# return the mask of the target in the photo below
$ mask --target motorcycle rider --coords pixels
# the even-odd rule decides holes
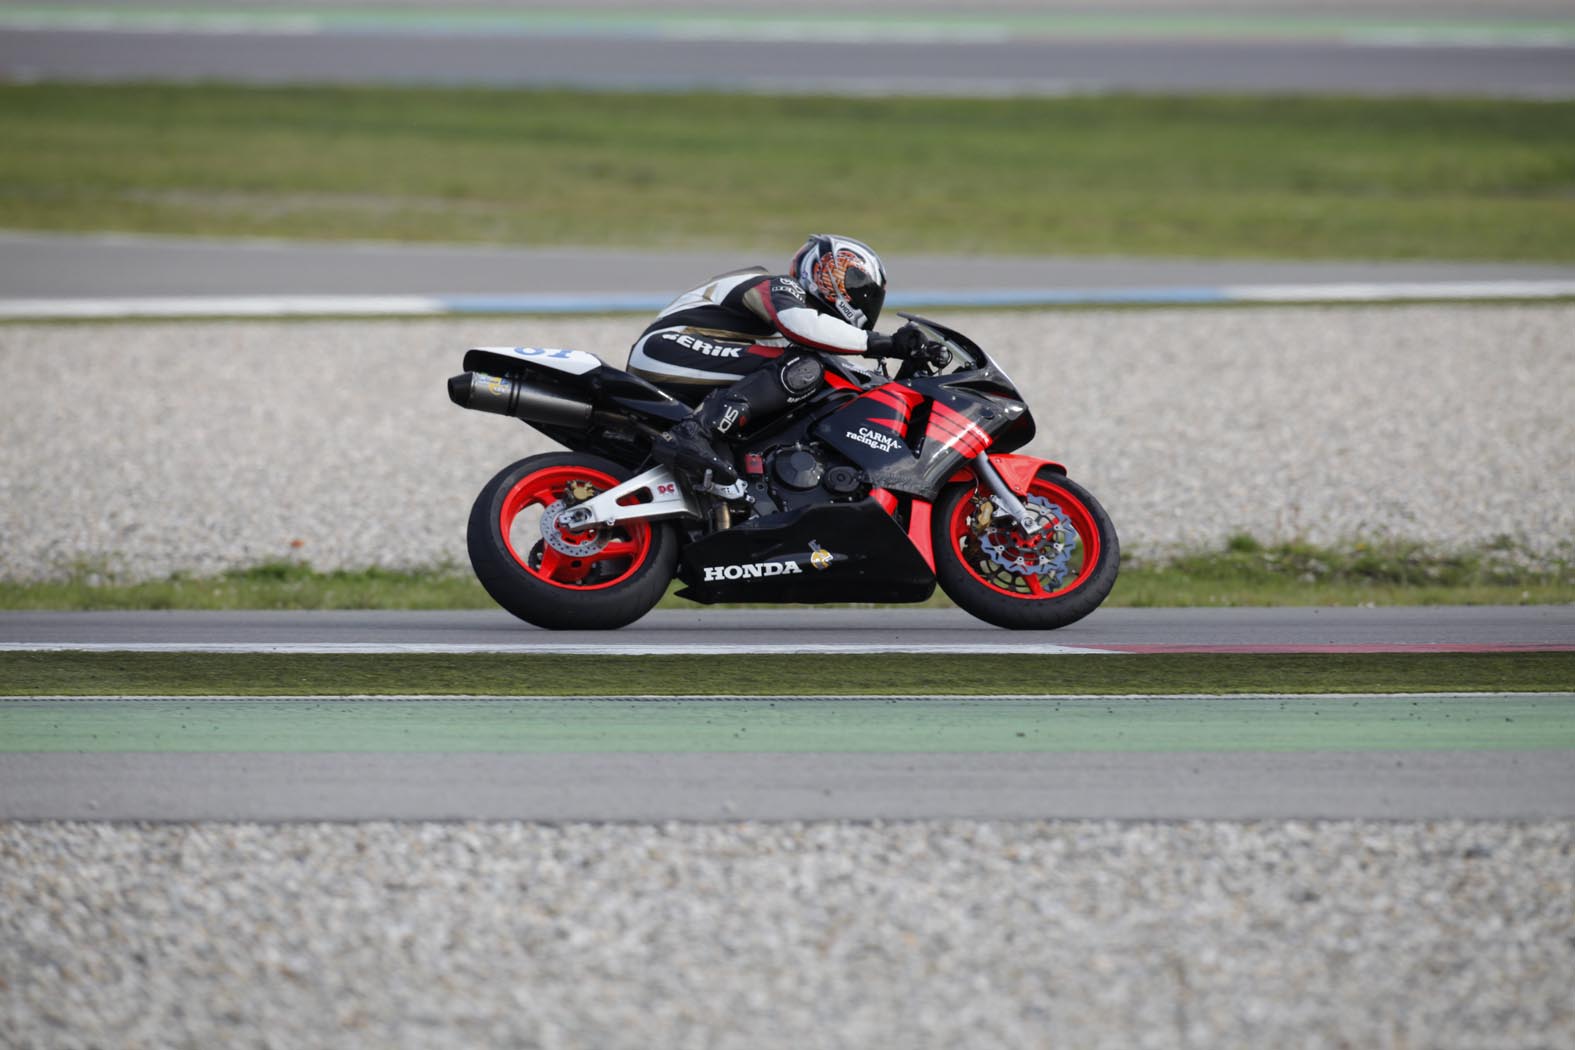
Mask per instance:
[[[662,311],[631,348],[627,369],[694,407],[692,414],[654,441],[653,458],[670,468],[699,478],[707,471],[723,486],[737,480],[736,466],[724,451],[745,425],[770,418],[817,392],[824,380],[820,352],[906,359],[930,353],[930,345],[917,327],[909,323],[888,337],[873,330],[884,301],[887,281],[884,264],[866,244],[846,236],[815,234],[793,256],[788,274],[772,274],[761,266],[729,272],[679,296]]]

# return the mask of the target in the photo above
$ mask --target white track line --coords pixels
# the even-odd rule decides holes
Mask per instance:
[[[466,644],[440,643],[194,643],[172,642],[126,643],[52,642],[0,642],[0,651],[43,652],[285,653],[290,654],[468,654],[472,653],[582,655],[653,655],[802,654],[939,653],[991,655],[1026,654],[1077,654],[1128,655],[1114,650],[1068,646],[1039,642],[989,644],[969,643],[850,643],[804,644],[778,643],[565,643],[544,641],[537,643],[488,643]]]
[[[1353,302],[1456,299],[1509,299],[1563,297],[1575,295],[1575,281],[1545,280],[1509,280],[1503,281],[1399,282],[1261,285],[1226,286],[1218,289],[1229,302]]]
[[[1261,692],[1232,694],[1204,693],[1098,694],[1067,693],[973,695],[948,693],[924,694],[619,694],[541,695],[443,694],[319,694],[283,695],[198,694],[192,695],[150,694],[12,695],[0,696],[0,703],[12,702],[119,701],[221,702],[240,701],[290,702],[475,701],[500,702],[550,701],[665,702],[861,701],[884,702],[911,700],[979,701],[1057,701],[1288,700],[1343,701],[1370,699],[1413,699],[1424,700],[1504,698],[1542,698],[1575,700],[1575,693],[1563,691],[1496,692],[1459,692],[1265,693]]]
[[[504,296],[374,295],[311,295],[0,299],[0,319],[37,319],[332,316],[427,316],[473,313],[518,313],[581,314],[648,310],[663,300],[646,295],[556,294]],[[1464,300],[1531,300],[1575,297],[1575,281],[1567,280],[1472,281],[1342,283],[1075,289],[1057,288],[911,293],[900,297],[905,305],[941,305],[958,307],[1095,305],[1110,304],[1349,303]]]
[[[446,301],[426,296],[383,296],[370,295],[304,296],[218,296],[28,299],[0,300],[0,318],[61,319],[326,316],[426,316],[448,313]]]

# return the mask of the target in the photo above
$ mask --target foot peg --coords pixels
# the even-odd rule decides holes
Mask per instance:
[[[697,478],[709,471],[717,481],[729,486],[738,480],[736,467],[731,461],[718,453],[697,422],[688,418],[654,440],[652,450],[653,458],[672,469]]]

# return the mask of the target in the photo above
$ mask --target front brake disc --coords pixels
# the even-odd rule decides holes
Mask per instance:
[[[1080,538],[1062,509],[1041,496],[1028,496],[1024,501],[1025,507],[1045,525],[1033,535],[1024,534],[1014,523],[987,528],[978,534],[981,550],[996,566],[1014,575],[1062,578],[1066,573],[1072,553]]]

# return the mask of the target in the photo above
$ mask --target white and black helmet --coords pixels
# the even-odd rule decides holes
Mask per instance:
[[[817,299],[849,323],[868,331],[873,329],[883,306],[887,281],[885,269],[880,259],[866,244],[851,238],[835,235],[817,234],[810,237],[794,256],[791,266],[792,274],[808,295]]]

